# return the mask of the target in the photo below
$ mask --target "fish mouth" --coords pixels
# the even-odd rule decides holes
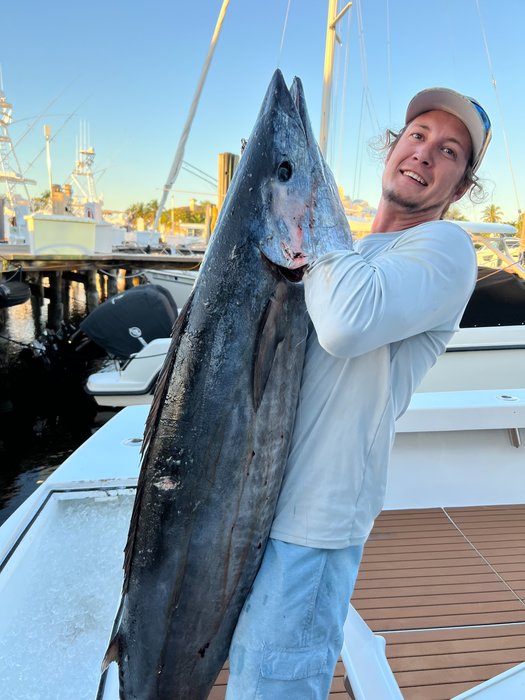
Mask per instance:
[[[297,284],[301,282],[307,268],[307,264],[292,268],[276,264],[276,263],[271,260],[260,250],[260,254],[263,262],[275,277],[279,279],[283,278],[290,283]]]

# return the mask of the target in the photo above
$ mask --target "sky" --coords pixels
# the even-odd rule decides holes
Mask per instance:
[[[50,125],[53,182],[64,183],[73,169],[82,123],[96,154],[95,170],[98,194],[103,196],[105,209],[124,210],[133,203],[160,199],[197,86],[223,0],[92,0],[88,3],[45,3],[37,0],[6,5],[0,52],[3,91],[13,106],[13,123],[10,129],[22,171],[38,183],[29,190],[35,196],[48,189],[43,124]],[[480,219],[484,208],[493,203],[502,209],[506,220],[514,220],[525,203],[525,52],[524,47],[525,3],[521,0],[356,0],[338,28],[342,44],[336,46],[333,98],[328,157],[338,183],[351,199],[363,199],[376,206],[379,198],[382,161],[372,143],[386,128],[401,128],[407,103],[418,90],[442,85],[475,97],[491,116],[494,140],[479,173],[486,191],[485,203],[474,204],[464,197],[460,204],[467,219]],[[319,133],[328,0],[230,0],[186,148],[185,161],[216,179],[218,153],[240,151],[241,138],[248,138],[273,71],[279,66],[288,82],[296,75],[302,79],[314,132]],[[168,205],[186,205],[190,198],[215,201],[213,185],[182,170],[168,199]]]

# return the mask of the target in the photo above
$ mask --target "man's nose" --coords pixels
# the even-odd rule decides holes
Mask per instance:
[[[414,151],[413,157],[419,162],[425,165],[431,165],[432,161],[432,156],[429,147],[425,144],[421,144],[415,152]]]

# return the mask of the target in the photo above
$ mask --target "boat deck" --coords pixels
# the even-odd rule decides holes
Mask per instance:
[[[373,631],[384,636],[387,642],[387,657],[405,700],[447,700],[525,660],[525,505],[386,511],[379,516],[368,541],[352,603]],[[343,685],[344,667],[338,662],[329,700],[341,700],[348,697]],[[223,700],[228,670],[224,668],[209,700]]]

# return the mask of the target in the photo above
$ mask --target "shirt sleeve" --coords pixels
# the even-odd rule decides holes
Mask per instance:
[[[311,266],[304,279],[306,304],[321,345],[329,353],[338,357],[351,357],[360,355],[384,345],[432,330],[447,331],[457,330],[461,314],[472,292],[476,278],[476,261],[474,249],[469,236],[456,224],[441,221],[418,225],[403,234],[392,245],[369,261],[355,250],[330,252],[322,256]]]
[[[435,364],[437,359],[446,349],[447,344],[455,333],[448,331],[435,331],[417,334],[402,341],[391,344],[391,381],[392,389],[391,393],[394,415],[396,420],[403,414],[408,407],[412,395],[428,372]]]

